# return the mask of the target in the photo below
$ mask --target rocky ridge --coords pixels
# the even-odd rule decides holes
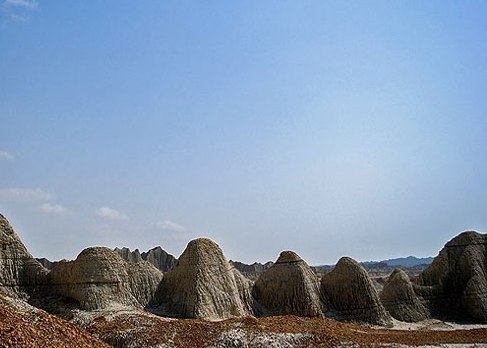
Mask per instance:
[[[138,249],[136,249],[133,251],[126,247],[120,248],[115,248],[114,251],[120,255],[124,260],[128,262],[135,263],[142,261],[146,261],[152,264],[162,272],[166,272],[172,269],[177,263],[177,259],[173,255],[169,254],[165,251],[159,246],[157,246],[145,252],[140,253]]]
[[[246,264],[238,261],[234,261],[230,260],[230,263],[241,273],[246,277],[254,281],[265,271],[270,268],[273,264],[273,262],[269,261],[263,264],[261,263],[255,262],[252,264]]]

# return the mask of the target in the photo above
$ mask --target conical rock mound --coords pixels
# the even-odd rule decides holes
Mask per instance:
[[[162,273],[146,262],[134,264],[127,263],[113,250],[103,247],[91,247],[82,251],[74,261],[62,261],[55,265],[50,274],[51,283],[58,294],[76,300],[79,304],[80,308],[86,310],[93,310],[105,308],[115,304],[121,304],[126,306],[145,307],[151,300],[162,278]]]
[[[433,262],[419,277],[415,289],[429,304],[432,314],[442,317],[465,320],[471,320],[483,323],[487,323],[487,235],[472,231],[466,231],[447,242]]]
[[[38,286],[45,285],[47,278],[47,270],[36,260],[32,256],[28,251],[6,218],[0,213],[0,286],[8,295],[13,296],[28,297],[37,291]]]
[[[390,315],[381,304],[376,290],[373,285],[371,280],[365,269],[353,259],[348,257],[342,257],[338,262],[333,270],[323,276],[321,283],[321,288],[323,300],[329,311],[327,314],[343,320],[360,321],[380,325],[388,326],[392,324]]]
[[[319,289],[319,281],[316,275],[306,262],[301,259],[297,254],[291,251],[283,251],[277,260],[272,266],[259,276],[254,285],[254,295],[264,315],[287,315],[312,316],[321,316],[323,315]]]
[[[215,242],[205,238],[201,238],[190,241],[180,258],[178,264],[170,271],[166,273],[162,282],[161,295],[164,308],[171,315],[188,318],[223,319],[250,315],[249,310],[252,304],[244,303],[246,295],[239,292],[239,284],[242,291],[249,284],[244,284],[241,279],[235,278],[235,270],[225,258],[221,249]]]
[[[409,277],[403,270],[395,269],[386,282],[380,295],[381,302],[391,315],[396,319],[407,322],[416,322],[430,318],[430,314],[427,308],[422,303],[414,291],[413,286]]]

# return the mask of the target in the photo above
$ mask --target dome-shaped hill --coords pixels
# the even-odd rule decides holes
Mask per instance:
[[[374,324],[387,326],[391,325],[391,319],[390,315],[381,304],[376,290],[373,285],[371,280],[365,269],[353,259],[348,257],[343,257],[338,262],[333,270],[323,276],[321,283],[321,290],[324,303],[328,310],[327,315],[331,315],[339,319],[354,321],[360,321]]]
[[[259,276],[254,285],[254,295],[257,302],[264,315],[285,315],[287,314],[305,316],[323,316],[322,305],[320,298],[319,287],[319,281],[313,270],[295,253],[291,251],[283,251],[277,260],[272,266]]]
[[[416,322],[430,318],[429,310],[423,305],[414,291],[413,286],[409,277],[403,270],[395,269],[393,273],[390,275],[385,284],[380,295],[381,302],[393,317],[399,320],[407,322]]]
[[[164,276],[161,289],[161,300],[165,308],[171,315],[188,318],[223,319],[251,315],[249,309],[252,305],[244,302],[247,295],[241,291],[248,292],[248,284],[242,279],[236,278],[234,269],[225,258],[221,249],[215,242],[205,238],[201,238],[190,241],[180,258],[178,264]]]
[[[432,315],[454,319],[469,320],[485,323],[487,322],[487,235],[472,231],[468,231],[460,234],[445,244],[443,248],[433,262],[418,278],[415,289],[429,304]]]
[[[152,298],[162,278],[162,273],[146,262],[134,264],[128,264],[113,250],[103,247],[91,247],[82,251],[74,261],[62,261],[56,264],[50,274],[51,283],[58,294],[78,301],[82,309],[91,310],[104,308],[116,303],[129,306],[144,307]]]

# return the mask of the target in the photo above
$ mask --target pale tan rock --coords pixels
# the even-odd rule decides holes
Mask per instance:
[[[219,246],[214,242],[205,238],[201,238],[190,241],[180,258],[178,264],[164,276],[161,289],[161,299],[166,310],[173,315],[188,318],[222,319],[252,315],[249,310],[252,305],[244,302],[248,294],[245,293],[247,286],[239,277],[235,278],[235,270],[225,258]],[[239,291],[239,287],[244,290],[242,295]]]
[[[322,277],[321,286],[321,290],[323,301],[328,310],[326,314],[341,320],[359,321],[379,325],[388,326],[392,325],[392,318],[380,302],[379,297],[366,270],[358,263],[350,257],[342,257],[338,262],[333,270]]]
[[[310,267],[295,253],[291,251],[283,251],[275,263],[268,269],[262,273],[256,281],[254,287],[254,295],[257,302],[264,315],[282,315],[319,316],[323,316],[322,305],[320,298],[319,281],[316,275]]]
[[[142,261],[132,264],[127,264],[129,279],[129,284],[131,292],[141,306],[145,308],[153,304],[155,300],[155,295],[163,278],[163,273],[152,264],[146,261]]]
[[[414,291],[413,286],[409,277],[403,270],[395,269],[386,282],[380,295],[381,302],[388,311],[395,319],[406,322],[416,322],[428,319],[431,317],[429,311],[423,304]]]
[[[147,263],[130,264],[126,262],[115,252],[108,248],[102,247],[92,247],[82,251],[74,261],[62,261],[55,265],[50,274],[51,283],[58,294],[78,301],[81,309],[92,310],[105,308],[115,304],[121,304],[126,306],[145,307],[151,300],[162,277],[162,273]]]
[[[253,289],[254,282],[249,279],[242,274],[238,269],[234,268],[230,262],[229,265],[232,269],[233,276],[234,276],[238,291],[240,299],[244,309],[244,313],[254,314],[256,305],[255,300],[252,293]]]

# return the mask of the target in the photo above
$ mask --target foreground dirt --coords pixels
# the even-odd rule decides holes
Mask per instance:
[[[217,322],[212,322],[200,320],[171,320],[148,315],[136,315],[125,313],[107,318],[103,316],[97,317],[87,329],[91,333],[113,345],[130,347],[166,345],[170,347],[264,347],[268,346],[281,347],[297,346],[302,347],[335,347],[344,345],[361,346],[396,345],[418,346],[446,344],[487,344],[487,328],[481,328],[465,330],[441,331],[419,331],[378,329],[356,324],[338,322],[330,319],[312,318],[306,318],[291,316],[281,316],[262,318],[252,318],[234,319]]]
[[[267,347],[283,348],[288,347],[330,347],[347,346],[351,347],[418,346],[457,344],[481,346],[487,347],[487,327],[455,330],[397,330],[374,328],[363,325],[339,322],[330,319],[283,316],[260,318],[243,318],[214,322],[199,320],[170,319],[156,316],[146,312],[123,309],[94,312],[74,312],[73,322],[69,322],[31,306],[22,301],[0,296],[0,347],[128,347],[179,347],[189,348],[204,347],[211,348],[244,347],[248,348]]]
[[[110,347],[110,346],[94,337],[76,325],[42,311],[32,310],[23,311],[11,306],[0,304],[0,347],[74,347]]]

